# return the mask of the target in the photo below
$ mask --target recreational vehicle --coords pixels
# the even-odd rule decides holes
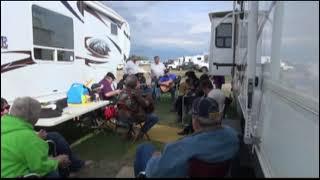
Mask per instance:
[[[1,96],[5,98],[10,102],[15,98],[21,96],[30,96],[36,98],[42,102],[53,101],[65,97],[67,89],[74,83],[90,83],[99,82],[107,72],[111,72],[115,73],[117,65],[124,61],[129,57],[130,47],[130,30],[128,22],[114,11],[100,2],[90,1],[26,1],[22,2],[6,1],[1,1]]]
[[[243,141],[252,149],[252,157],[256,160],[257,174],[266,177],[319,177],[319,40],[319,3],[315,1],[288,2],[284,1],[235,1],[233,5],[233,11],[227,12],[215,12],[209,14],[211,25],[211,36],[209,60],[209,74],[214,75],[219,75],[223,76],[232,75],[232,90],[238,109],[243,121]],[[286,61],[290,66],[281,61]]]
[[[209,66],[208,60],[208,56],[206,55],[197,55],[193,56],[192,60],[197,66],[196,65],[197,69],[198,70],[202,72],[208,72]]]

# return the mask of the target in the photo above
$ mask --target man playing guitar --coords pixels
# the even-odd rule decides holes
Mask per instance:
[[[170,92],[171,94],[171,98],[172,102],[174,102],[175,92],[175,82],[177,78],[178,77],[174,74],[169,74],[169,70],[165,70],[165,75],[159,78],[158,84],[160,88],[161,92],[166,93],[166,92]]]

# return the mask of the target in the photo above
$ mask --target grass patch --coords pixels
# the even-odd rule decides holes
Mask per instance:
[[[73,152],[81,157],[81,159],[89,159],[94,161],[94,164],[90,168],[86,168],[81,171],[77,173],[77,177],[115,177],[121,168],[126,165],[129,166],[133,166],[133,163],[137,146],[142,143],[147,141],[145,139],[135,143],[130,142],[132,141],[125,140],[118,134],[110,130],[106,130],[106,132],[98,134],[77,146],[73,148]],[[158,150],[162,150],[163,144],[159,142],[150,141],[150,143],[154,144]]]
[[[155,114],[159,116],[160,120],[159,120],[158,124],[172,127],[181,128],[183,127],[182,124],[177,122],[176,119],[176,112],[170,112],[170,110],[172,106],[171,101],[171,97],[170,93],[166,93],[161,95],[159,103],[158,101],[155,108]]]

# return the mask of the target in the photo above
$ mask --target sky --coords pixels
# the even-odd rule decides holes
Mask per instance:
[[[131,54],[146,56],[152,59],[153,56],[158,55],[160,56],[161,60],[166,60],[169,58],[176,58],[182,56],[194,55],[208,53],[210,38],[210,22],[208,14],[214,12],[232,10],[232,1],[158,1],[104,1],[103,3],[110,7],[128,21],[130,27],[131,39]]]

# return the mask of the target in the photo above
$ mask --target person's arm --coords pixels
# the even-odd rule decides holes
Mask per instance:
[[[136,92],[134,95],[134,97],[140,105],[144,108],[145,108],[151,103],[147,101],[146,101],[142,96],[140,92]]]
[[[117,95],[119,95],[121,91],[119,88],[118,90],[110,91],[104,94],[106,98],[107,97],[111,97]]]
[[[165,147],[162,155],[159,154],[161,153],[154,153],[152,157],[149,160],[146,166],[145,172],[147,177],[180,177],[182,176],[183,168],[185,165],[184,159],[185,157],[183,148],[181,148],[179,142],[175,142],[177,143],[170,144]]]
[[[25,135],[25,138],[21,139],[21,144],[23,144],[21,153],[25,160],[26,165],[27,165],[30,172],[39,174],[40,176],[44,176],[49,173],[53,171],[57,170],[59,162],[57,160],[49,158],[48,153],[48,147],[49,149],[47,142],[46,142],[38,137],[36,133],[29,133]],[[25,142],[26,138],[29,141]]]

